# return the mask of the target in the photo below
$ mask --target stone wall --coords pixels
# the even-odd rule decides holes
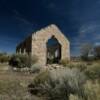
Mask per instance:
[[[47,48],[46,44],[51,37],[52,39],[52,35],[53,36],[57,39],[61,46],[61,59],[68,59],[69,61],[70,57],[70,44],[68,40],[63,34],[64,33],[60,33],[62,32],[56,27],[58,26],[52,25],[47,27],[43,29],[41,29],[41,30],[36,32],[36,33],[32,35],[32,55],[36,55],[39,59],[38,64],[43,65],[44,66],[47,62]]]
[[[49,39],[51,39],[53,35],[55,38],[56,38],[61,46],[61,59],[66,59],[70,60],[70,44],[68,40],[64,35],[58,28],[56,25],[51,25],[34,33],[30,36],[27,38],[16,47],[16,52],[21,53],[25,53],[25,52],[29,54],[30,52],[33,56],[35,55],[38,59],[38,64],[42,66],[45,66],[47,62],[47,45],[46,45]]]

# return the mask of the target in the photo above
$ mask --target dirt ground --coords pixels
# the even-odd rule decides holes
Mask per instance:
[[[31,95],[28,90],[28,86],[32,81],[35,76],[35,74],[30,74],[27,72],[15,72],[10,69],[9,68],[8,64],[0,64],[0,100],[40,100],[38,99],[34,96],[31,96]]]

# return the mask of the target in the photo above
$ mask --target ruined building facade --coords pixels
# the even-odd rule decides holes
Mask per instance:
[[[28,37],[16,47],[16,52],[19,53],[25,53],[30,54],[34,56],[35,55],[38,59],[38,64],[42,66],[46,65],[48,63],[48,59],[50,50],[53,52],[54,50],[54,58],[58,58],[59,62],[62,59],[68,59],[69,61],[70,57],[70,44],[68,40],[64,35],[59,29],[57,26],[52,24],[53,25],[51,25],[36,32],[32,34]],[[58,43],[57,45],[55,44],[49,47],[47,44],[49,43],[47,42],[51,39],[55,39]],[[51,43],[52,45],[52,40]]]

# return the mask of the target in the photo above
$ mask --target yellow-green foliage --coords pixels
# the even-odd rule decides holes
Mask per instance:
[[[60,59],[60,64],[64,66],[65,68],[69,63],[70,61],[67,59],[62,59],[61,61]]]

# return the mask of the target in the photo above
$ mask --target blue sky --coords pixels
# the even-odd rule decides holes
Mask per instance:
[[[47,26],[51,24],[56,24],[61,30],[69,39],[71,43],[71,55],[79,55],[79,51],[82,44],[87,43],[98,44],[100,41],[100,0],[0,0],[0,51],[5,51],[9,53],[15,52],[15,48],[18,43],[23,39],[33,32],[43,27]]]

